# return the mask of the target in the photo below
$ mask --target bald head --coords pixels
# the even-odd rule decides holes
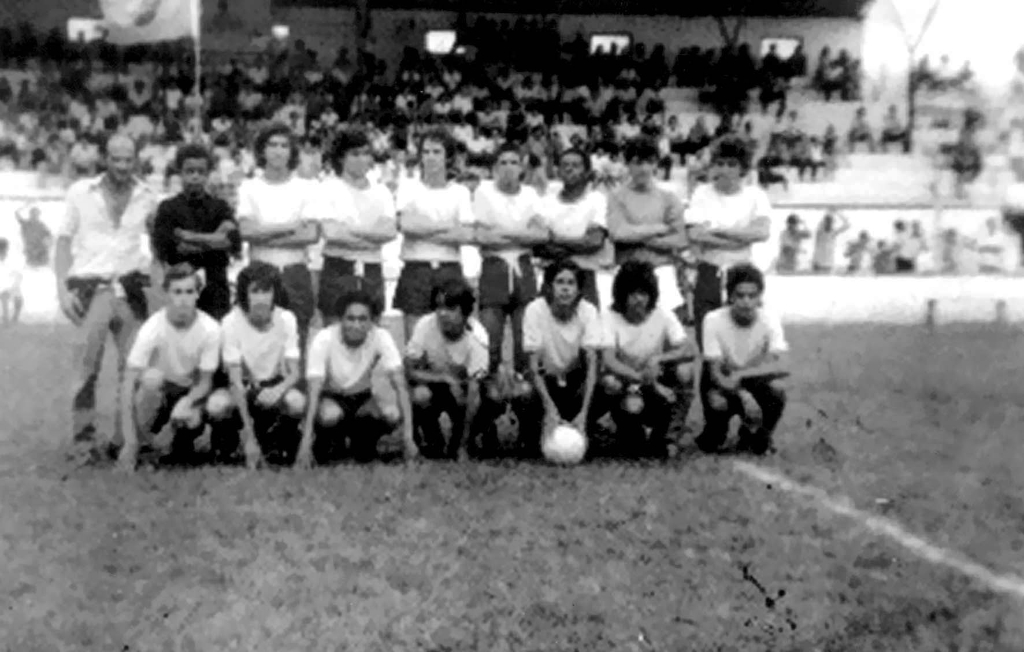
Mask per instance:
[[[106,148],[106,155],[107,175],[112,183],[123,186],[129,183],[135,170],[137,159],[136,144],[130,136],[122,134],[116,134],[107,141]]]

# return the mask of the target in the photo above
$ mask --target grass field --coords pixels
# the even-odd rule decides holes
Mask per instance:
[[[242,470],[144,471],[126,479],[107,468],[70,468],[61,453],[68,432],[70,328],[23,326],[0,332],[0,561],[0,651],[66,650],[136,651],[475,650],[943,651],[1024,650],[1024,604],[949,569],[928,562],[848,519],[735,471],[733,457],[688,455],[668,464],[641,465],[604,463],[564,470],[535,465],[418,463],[248,474]],[[756,462],[902,523],[906,529],[1004,575],[1024,575],[1024,389],[1024,334],[982,327],[948,327],[930,336],[919,328],[845,325],[791,327],[796,373],[775,456]],[[101,426],[111,423],[112,376],[107,372]]]

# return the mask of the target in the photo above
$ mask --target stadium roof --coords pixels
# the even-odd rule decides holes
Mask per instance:
[[[872,0],[703,0],[695,2],[676,0],[368,0],[370,8],[379,8],[463,11],[469,13],[503,13],[548,15],[567,14],[655,14],[694,17],[718,16],[807,17],[860,18]],[[312,4],[332,4],[330,0],[304,0]]]

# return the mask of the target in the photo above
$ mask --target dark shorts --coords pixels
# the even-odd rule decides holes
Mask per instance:
[[[481,308],[505,308],[509,310],[523,308],[537,296],[537,278],[530,255],[524,254],[518,259],[519,273],[515,276],[506,261],[496,257],[485,257],[482,261],[479,283],[479,303]]]
[[[364,279],[363,287],[378,301],[377,307],[379,312],[384,310],[385,293],[382,267],[381,263],[365,263],[362,277],[355,274],[356,263],[337,257],[325,256],[319,281],[318,298],[318,306],[325,323],[334,317],[335,304],[344,293],[359,288],[358,278]]]
[[[464,278],[462,267],[460,263],[452,262],[441,263],[435,268],[431,263],[416,261],[405,262],[398,280],[392,304],[393,308],[401,311],[406,315],[424,315],[432,311],[431,297],[434,287],[447,280],[454,278]]]
[[[894,261],[895,265],[895,270],[898,272],[911,272],[915,270],[915,260],[897,257]]]
[[[284,378],[280,375],[267,380],[257,382],[247,381],[245,388],[246,405],[253,424],[254,435],[267,461],[289,463],[294,460],[300,437],[298,427],[301,419],[290,417],[283,412],[281,404],[265,408],[256,401],[257,397],[263,389],[279,384]],[[241,416],[237,408],[232,417],[214,428],[212,446],[217,451],[228,454],[238,451],[242,426]],[[226,381],[224,387],[229,386]],[[222,378],[226,379],[226,373]]]
[[[156,435],[170,422],[170,418],[174,408],[178,401],[190,392],[191,387],[183,387],[170,382],[164,382],[161,390],[162,398],[162,402],[149,429],[151,434]],[[202,432],[201,425],[196,435]]]
[[[371,391],[368,390],[354,394],[344,394],[327,391],[322,392],[320,400],[332,400],[342,408],[342,417],[338,424],[329,428],[317,424],[313,450],[314,457],[320,463],[335,461],[344,456],[346,452],[357,460],[366,461],[376,456],[378,443],[382,437],[394,430],[396,424],[389,421],[382,415],[380,408]]]
[[[466,414],[466,405],[457,402],[447,383],[429,383],[424,386],[431,391],[431,400],[428,405],[422,406],[413,402],[413,419],[416,444],[426,458],[453,457],[457,451],[457,446],[461,441]],[[446,439],[440,425],[439,421],[442,414],[447,414],[451,424],[451,439]]]
[[[298,324],[300,342],[304,344],[315,310],[315,303],[311,271],[303,264],[286,265],[281,271],[284,296],[279,304],[283,308],[290,310],[294,313]]]
[[[144,321],[149,317],[149,304],[146,291],[150,286],[150,280],[148,276],[140,272],[132,272],[117,279],[125,291],[125,300],[136,319]],[[110,281],[96,277],[71,277],[66,280],[66,289],[77,297],[83,307],[83,314],[87,313],[94,297],[102,289],[109,289],[111,285]]]
[[[695,332],[698,346],[703,352],[703,320],[708,313],[721,307],[725,304],[725,275],[722,269],[714,265],[703,262],[697,264],[697,275],[693,290],[693,304],[695,325]]]

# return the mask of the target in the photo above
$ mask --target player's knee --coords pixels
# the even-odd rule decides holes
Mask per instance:
[[[380,407],[380,417],[389,424],[396,425],[401,421],[401,412],[397,404],[390,403]]]
[[[728,399],[720,392],[713,390],[708,393],[707,402],[710,409],[716,412],[724,412],[728,410],[729,404]]]
[[[163,372],[158,369],[150,368],[143,372],[140,382],[140,388],[148,392],[157,392],[161,391],[164,385],[165,379]]]
[[[421,408],[429,406],[432,399],[432,392],[426,385],[419,385],[412,388],[411,395],[411,400],[414,405]]]
[[[197,408],[191,408],[185,417],[173,420],[173,425],[179,429],[190,430],[198,430],[203,423],[203,415],[201,410]]]
[[[288,416],[294,418],[301,418],[305,413],[307,403],[306,396],[299,390],[292,388],[286,392],[282,400],[282,411]]]
[[[318,409],[318,422],[320,426],[331,427],[340,423],[344,415],[344,411],[338,403],[331,399],[322,400]]]
[[[230,394],[227,389],[217,389],[208,398],[206,402],[206,412],[210,419],[215,420],[223,420],[228,418],[234,410],[234,403]]]
[[[607,374],[602,377],[601,383],[604,392],[610,395],[615,395],[621,393],[623,390],[623,384],[621,380],[612,374]]]
[[[622,409],[626,414],[637,415],[643,413],[645,406],[645,402],[642,396],[636,394],[632,394],[625,397],[622,402]]]
[[[689,387],[694,383],[695,375],[695,371],[693,363],[687,362],[676,365],[675,372],[676,379],[681,387]]]

